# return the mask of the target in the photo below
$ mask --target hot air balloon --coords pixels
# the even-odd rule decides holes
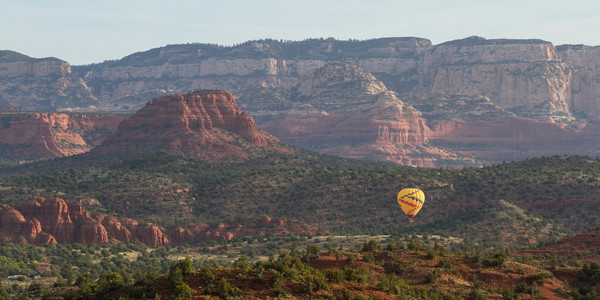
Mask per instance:
[[[407,188],[401,190],[398,194],[397,200],[405,214],[406,214],[411,222],[413,222],[413,218],[419,211],[423,205],[425,201],[425,197],[423,192],[419,189],[413,188]]]

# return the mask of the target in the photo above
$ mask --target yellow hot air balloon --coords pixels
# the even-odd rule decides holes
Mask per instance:
[[[413,222],[413,218],[419,211],[423,205],[425,201],[425,197],[423,192],[419,189],[413,188],[407,188],[401,190],[398,194],[397,200],[405,214],[409,217],[410,222]]]

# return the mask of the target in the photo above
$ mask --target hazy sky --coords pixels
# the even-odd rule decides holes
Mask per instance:
[[[367,39],[385,37],[402,37],[411,36],[429,39],[435,44],[475,35],[488,38],[542,39],[556,44],[584,44],[592,46],[600,45],[600,0],[576,0],[566,1],[544,0],[321,0],[82,0],[0,0],[0,50],[12,50],[34,57],[56,57],[67,61],[74,65],[94,63],[121,58],[132,53],[170,44],[193,43],[210,43],[224,45],[232,45],[255,39],[269,38],[289,40],[303,40],[308,38]]]

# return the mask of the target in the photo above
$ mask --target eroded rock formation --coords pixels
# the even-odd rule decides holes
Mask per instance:
[[[10,93],[23,83],[18,76],[30,76],[53,83],[47,76],[66,78],[81,78],[97,101],[94,108],[84,99],[82,103],[48,104],[46,106],[76,109],[86,107],[102,111],[137,111],[150,98],[208,88],[224,89],[236,95],[240,107],[254,118],[257,124],[281,140],[302,147],[353,158],[386,160],[417,166],[478,165],[534,155],[573,154],[596,155],[597,150],[585,145],[597,143],[594,123],[600,116],[600,47],[573,45],[555,46],[543,40],[488,40],[477,36],[435,45],[423,38],[390,38],[361,41],[342,41],[331,39],[313,39],[300,42],[283,42],[272,40],[254,41],[231,47],[202,44],[172,45],[130,55],[120,60],[85,66],[68,66],[55,59],[34,59],[12,52],[1,52],[4,71],[0,77],[8,88],[0,92],[0,98],[19,108],[34,109],[17,101],[31,89],[27,86],[20,88],[19,96]],[[458,106],[464,110],[461,117],[446,117],[441,123],[438,115],[442,107],[454,110],[445,100],[462,97],[488,100],[478,104],[470,100]],[[401,110],[404,116],[374,108],[365,108],[364,104],[377,106],[374,95],[384,99],[399,98],[404,105]],[[555,143],[544,148],[535,146],[542,136],[561,136]],[[419,110],[424,106],[410,100],[423,98],[438,113],[432,114]],[[332,65],[340,63],[355,67],[353,71],[332,72]],[[196,141],[190,145],[173,143],[170,150],[175,153],[186,147],[194,147]],[[65,95],[78,95],[88,100],[85,88],[78,94],[60,90]],[[52,84],[45,86],[45,93],[53,93],[58,90]],[[491,154],[500,141],[504,141],[496,156]],[[518,119],[519,129],[512,124],[514,117]],[[503,133],[496,141],[493,135],[497,132]],[[548,131],[535,133],[525,128]],[[494,124],[497,129],[481,130]],[[365,109],[352,109],[357,103]]]
[[[177,94],[161,98],[156,98],[148,102],[145,107],[131,117],[120,124],[116,133],[102,143],[100,147],[94,149],[93,153],[110,153],[132,155],[136,155],[158,151],[163,151],[190,157],[211,160],[228,160],[235,161],[245,159],[252,155],[248,149],[274,149],[278,147],[279,143],[278,139],[259,129],[255,124],[253,119],[236,105],[234,96],[227,92],[210,90],[196,92],[188,94]]]
[[[149,223],[140,223],[132,219],[90,214],[84,210],[79,202],[73,201],[68,202],[59,198],[48,199],[37,197],[26,202],[15,208],[5,204],[0,206],[0,242],[28,243],[37,245],[51,243],[75,242],[82,243],[98,243],[121,242],[142,244],[152,247],[181,243],[216,240],[229,240],[235,237],[252,236],[261,236],[269,233],[278,235],[299,234],[309,233],[314,235],[322,232],[315,228],[297,221],[271,218],[265,216],[261,219],[250,219],[236,225],[222,224],[213,227],[203,224],[189,224],[183,227],[168,229]]]
[[[115,131],[119,123],[127,117],[116,115],[91,115],[56,113],[1,113],[0,118],[0,149],[2,149],[1,157],[13,159],[30,159],[63,157],[86,152],[98,145],[106,138]]]
[[[12,51],[0,51],[0,99],[22,110],[46,111],[65,110],[76,110],[83,109],[89,111],[94,109],[94,105],[98,105],[98,102],[92,91],[79,76],[72,74],[70,63],[54,58],[35,59]]]

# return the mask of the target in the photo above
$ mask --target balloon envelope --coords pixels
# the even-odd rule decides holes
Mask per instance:
[[[402,189],[398,194],[397,200],[405,214],[409,217],[411,223],[413,218],[419,211],[423,205],[425,201],[425,197],[423,192],[419,189],[413,188]]]

